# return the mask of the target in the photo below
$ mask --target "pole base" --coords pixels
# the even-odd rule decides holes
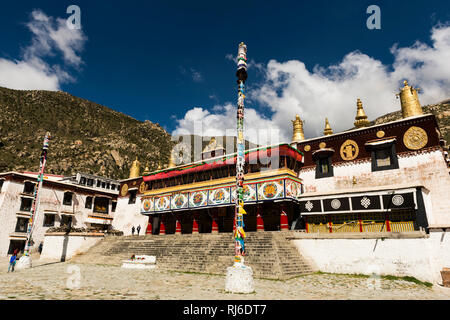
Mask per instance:
[[[227,268],[226,283],[225,290],[232,293],[251,293],[255,292],[254,287],[253,272],[251,267],[240,264],[236,264],[233,266]]]
[[[15,268],[19,270],[22,269],[27,269],[32,267],[32,260],[30,255],[23,255],[17,262]]]

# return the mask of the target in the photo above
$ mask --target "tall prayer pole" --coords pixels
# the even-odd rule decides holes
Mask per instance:
[[[236,169],[236,188],[235,211],[235,226],[234,230],[235,252],[234,263],[233,267],[227,268],[226,289],[228,291],[240,293],[250,293],[254,291],[253,272],[251,268],[244,265],[245,247],[244,241],[245,237],[243,215],[246,214],[244,207],[243,187],[244,177],[245,157],[244,152],[245,148],[244,131],[244,116],[245,82],[247,78],[247,57],[246,59],[247,48],[243,42],[239,45],[237,63],[238,67],[236,72],[238,87],[237,120],[237,146]]]
[[[44,171],[46,166],[47,156],[47,152],[49,145],[49,141],[51,137],[50,133],[48,131],[45,136],[40,159],[40,166],[38,175],[37,180],[37,184],[35,188],[33,201],[32,205],[31,216],[28,223],[27,236],[27,240],[26,240],[24,256],[22,256],[18,263],[18,268],[27,268],[31,267],[31,259],[30,254],[31,248],[34,243],[32,237],[35,222],[39,206],[40,195],[40,191],[42,187],[44,178]]]

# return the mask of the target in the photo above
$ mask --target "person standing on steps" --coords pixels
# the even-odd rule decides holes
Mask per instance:
[[[16,263],[17,257],[17,252],[16,254],[17,249],[13,254],[10,259],[8,270],[8,274],[9,273],[11,269],[11,272],[14,272],[14,268]]]
[[[137,230],[137,235],[139,236],[140,231],[141,229],[140,225],[138,225]]]
[[[134,237],[135,228],[136,227],[132,226],[132,234]]]

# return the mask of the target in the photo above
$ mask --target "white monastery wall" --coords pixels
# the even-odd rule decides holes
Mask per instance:
[[[46,211],[56,212],[54,227],[59,227],[61,224],[61,220],[64,213],[73,213],[72,218],[72,226],[76,228],[87,227],[84,221],[88,218],[88,214],[93,212],[93,208],[89,209],[85,208],[86,195],[74,193],[72,200],[72,205],[63,205],[64,191],[66,190],[60,189],[49,188],[44,185],[40,193],[40,203],[34,224],[33,239],[35,243],[33,249],[37,249],[40,243],[44,240],[44,236],[49,227],[43,227],[44,219],[44,215]],[[6,256],[7,254],[10,242],[10,234],[14,233],[17,222],[18,213],[22,213],[21,217],[29,217],[29,212],[20,212],[21,200],[24,184],[16,181],[5,181],[0,194],[0,256]],[[111,212],[111,204],[109,204],[109,212]]]
[[[350,161],[344,164],[333,165],[334,177],[315,179],[315,168],[310,168],[300,171],[299,176],[304,181],[305,193],[312,192],[326,192],[337,191],[345,189],[357,188],[406,184],[415,183],[423,185],[430,191],[431,206],[434,210],[430,213],[427,207],[427,214],[430,225],[440,225],[445,224],[450,225],[450,213],[448,208],[450,203],[450,179],[449,172],[441,151],[436,151],[428,152],[411,155],[398,155],[399,169],[371,172],[371,161],[355,163]],[[356,177],[356,185],[353,185],[353,177]]]
[[[67,236],[57,234],[59,235],[49,235],[45,236],[42,254],[41,253],[40,259],[43,260],[60,260],[65,250],[65,256],[67,260],[71,258],[75,255],[80,254],[87,252],[90,248],[98,243],[103,239],[103,235],[92,235],[87,234],[79,235],[70,234]]]
[[[148,223],[148,216],[143,215],[140,213],[141,207],[141,197],[137,197],[135,204],[128,204],[129,198],[127,197],[120,197],[117,203],[117,207],[112,225],[117,230],[123,231],[124,235],[131,235],[131,230],[133,226],[137,228],[139,224],[141,228],[140,235],[145,235]],[[137,234],[137,231],[134,233]]]
[[[405,239],[300,239],[292,240],[302,255],[312,260],[319,270],[323,272],[347,274],[361,274],[370,275],[374,273],[379,275],[412,276],[422,281],[426,281],[436,284],[442,284],[442,279],[440,272],[443,267],[450,267],[450,232],[431,232],[429,238]]]

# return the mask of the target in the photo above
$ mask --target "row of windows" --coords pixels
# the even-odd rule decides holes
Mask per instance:
[[[395,146],[393,143],[378,146],[371,151],[372,162],[372,172],[386,170],[397,169],[399,168],[397,156]],[[329,177],[333,176],[333,167],[331,159],[331,155],[326,157],[323,157],[316,160],[316,179],[322,178]]]
[[[94,212],[108,213],[109,203],[110,198],[102,197],[95,197],[94,202],[92,196],[86,196],[85,208],[92,209],[94,203]],[[23,197],[22,196],[21,201],[20,211],[26,212],[30,212],[32,208],[33,198]],[[71,192],[64,193],[63,204],[66,205],[71,206],[72,204],[74,194]],[[115,212],[117,201],[112,201],[112,207],[111,212]]]
[[[26,233],[28,228],[29,218],[24,218],[21,217],[17,218],[17,224],[16,222],[15,232],[20,233]],[[44,216],[43,227],[53,227],[55,224],[55,215],[53,214],[45,214]],[[62,215],[60,223],[61,226],[68,225],[72,224],[72,217],[67,215]]]
[[[109,182],[105,182],[100,180],[97,180],[96,185],[97,188],[101,188],[111,190],[119,190],[119,185],[113,184]],[[81,177],[80,182],[81,185],[85,185],[89,187],[94,187],[94,179],[83,177]]]

